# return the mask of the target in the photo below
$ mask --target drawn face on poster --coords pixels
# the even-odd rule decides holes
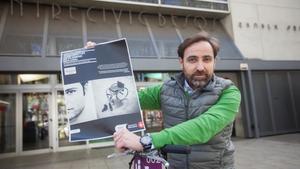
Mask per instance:
[[[115,116],[119,115],[136,113],[140,113],[138,105],[138,100],[137,96],[133,91],[137,90],[136,89],[133,81],[131,77],[129,76],[124,76],[126,77],[109,78],[98,80],[92,81],[95,100],[98,102],[96,102],[97,108],[97,114],[98,118],[103,118]]]
[[[67,101],[66,104],[67,110],[69,117],[70,122],[74,121],[82,112],[83,111],[85,106],[85,99],[84,101],[85,94],[85,87],[86,83],[78,83],[80,82],[76,83],[65,85],[65,96]]]

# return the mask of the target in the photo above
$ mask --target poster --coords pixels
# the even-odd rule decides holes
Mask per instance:
[[[69,123],[69,139],[71,142],[78,141],[99,139],[112,137],[112,135],[115,131],[115,125],[126,124],[129,131],[141,131],[145,129],[142,119],[142,115],[140,107],[128,49],[126,39],[121,39],[98,44],[94,48],[86,49],[83,48],[61,52],[61,69],[63,82],[64,94]]]

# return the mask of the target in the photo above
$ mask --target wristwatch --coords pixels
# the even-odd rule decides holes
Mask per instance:
[[[140,138],[140,143],[141,143],[143,147],[143,151],[147,151],[151,149],[152,147],[152,139],[149,133],[146,134]]]

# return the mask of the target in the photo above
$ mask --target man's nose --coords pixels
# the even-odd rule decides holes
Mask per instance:
[[[203,67],[202,61],[200,64],[200,61],[197,65],[197,70],[200,71],[204,70],[204,65]]]

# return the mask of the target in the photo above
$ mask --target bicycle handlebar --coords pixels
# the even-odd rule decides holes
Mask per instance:
[[[191,152],[191,147],[186,145],[168,145],[164,146],[164,147],[160,149],[163,153],[169,153],[184,154],[190,154]]]

